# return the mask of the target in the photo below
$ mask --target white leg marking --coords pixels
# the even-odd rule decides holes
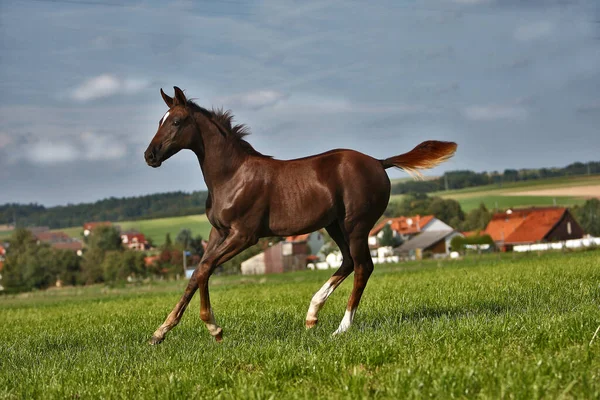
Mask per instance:
[[[316,292],[311,301],[307,314],[306,319],[307,321],[311,320],[313,321],[317,319],[317,315],[320,310],[327,299],[333,292],[336,288],[328,281]]]
[[[212,309],[210,311],[210,318],[208,322],[204,322],[209,332],[212,336],[215,336],[221,332],[222,330],[220,326],[216,324],[216,322]]]
[[[333,334],[333,335],[337,335],[342,333],[348,330],[352,323],[353,319],[356,309],[351,309],[353,310],[346,310],[346,311],[342,320],[338,328]]]

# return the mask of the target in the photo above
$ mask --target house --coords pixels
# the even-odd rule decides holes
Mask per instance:
[[[566,207],[547,207],[543,208],[533,208],[509,210],[505,212],[494,214],[483,233],[490,235],[498,247],[503,251],[511,251],[514,245],[529,244],[543,242],[561,241],[582,238],[584,234],[583,230]]]
[[[380,246],[380,240],[383,236],[383,229],[386,225],[390,226],[394,238],[399,242],[403,242],[408,240],[418,234],[425,231],[453,231],[453,228],[438,219],[433,215],[429,215],[423,216],[418,215],[409,217],[402,216],[395,218],[386,218],[379,223],[370,231],[368,240],[370,249],[374,249]]]
[[[241,272],[245,275],[279,273],[305,269],[307,264],[307,247],[306,242],[294,242],[282,241],[269,247],[263,252],[256,255],[241,263]]]
[[[121,240],[124,246],[129,249],[136,250],[145,250],[149,248],[148,242],[144,234],[136,231],[127,231],[121,233]]]
[[[83,243],[80,241],[71,237],[64,232],[60,231],[54,231],[44,230],[42,231],[32,232],[36,239],[38,243],[48,243],[52,247],[58,249],[70,250],[76,253],[81,256],[83,249]]]
[[[86,237],[90,235],[95,228],[102,226],[112,226],[112,223],[108,221],[103,221],[99,222],[92,222],[84,223],[83,228],[83,235]]]
[[[454,230],[431,230],[429,231],[424,231],[405,242],[398,248],[398,252],[406,255],[410,258],[420,259],[424,253],[431,253],[434,258],[448,257],[451,252],[451,242],[454,237],[459,236],[463,237],[463,234]]]
[[[302,243],[306,244],[307,248],[306,253],[310,255],[316,255],[320,251],[324,244],[324,237],[322,231],[316,231],[311,233],[286,237],[285,241],[289,243]]]

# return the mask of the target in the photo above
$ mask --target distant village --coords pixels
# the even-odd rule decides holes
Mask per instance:
[[[494,214],[484,230],[467,232],[461,232],[433,215],[414,215],[383,219],[370,231],[368,242],[374,264],[431,258],[458,258],[469,252],[518,252],[574,249],[600,245],[600,239],[587,235],[568,209],[563,207],[536,207],[523,209],[512,209]],[[249,275],[281,273],[306,269],[326,269],[339,267],[342,255],[323,230],[306,234],[287,237],[280,241],[272,243],[262,251],[242,262],[240,273]],[[144,263],[147,268],[151,268],[162,259],[156,248],[151,247],[145,235],[137,231],[122,231],[110,222],[90,222],[82,225],[82,238],[73,238],[64,232],[42,227],[27,228],[38,242],[47,244],[53,248],[73,252],[81,257],[86,250],[86,240],[97,228],[109,226],[119,230],[121,245],[126,250],[146,253]],[[3,270],[8,241],[0,244],[0,275]],[[189,261],[188,276],[198,261],[198,258]],[[202,246],[206,247],[206,242],[202,240]],[[181,260],[185,265],[187,260]],[[7,229],[12,227],[2,226]]]

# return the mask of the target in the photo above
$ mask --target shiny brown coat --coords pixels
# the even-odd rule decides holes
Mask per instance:
[[[216,323],[210,303],[207,281],[215,268],[258,241],[260,237],[297,235],[325,228],[338,245],[343,256],[342,265],[313,298],[306,319],[306,326],[311,327],[317,324],[317,314],[327,298],[351,272],[355,271],[354,286],[348,302],[346,314],[336,333],[341,333],[349,327],[373,267],[367,241],[368,233],[383,213],[388,203],[390,192],[390,182],[385,169],[393,166],[418,174],[419,169],[430,168],[451,157],[456,149],[456,143],[432,141],[424,142],[408,153],[383,160],[379,160],[356,151],[340,149],[304,158],[282,161],[261,154],[242,138],[248,133],[243,125],[233,126],[229,112],[209,111],[188,100],[180,89],[175,87],[175,97],[171,98],[161,90],[161,94],[170,111],[160,120],[158,130],[144,154],[148,165],[158,167],[167,159],[182,149],[188,149],[196,153],[209,193],[205,212],[212,226],[208,246],[182,297],[165,321],[153,334],[150,344],[161,343],[168,331],[176,325],[196,290],[200,289],[201,303],[201,317],[216,340],[222,340],[222,329]]]

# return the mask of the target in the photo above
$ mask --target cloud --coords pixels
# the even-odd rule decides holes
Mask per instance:
[[[591,114],[600,113],[600,102],[595,103],[583,104],[576,108],[576,112],[583,114]]]
[[[82,157],[87,160],[93,161],[100,160],[112,160],[121,158],[126,155],[126,146],[122,143],[114,138],[109,136],[101,136],[90,132],[86,132],[81,135],[81,141],[83,149],[83,153]]]
[[[37,164],[54,164],[68,162],[76,160],[78,157],[78,151],[73,145],[66,143],[59,143],[48,141],[41,141],[28,146],[24,154],[25,158],[32,163]]]
[[[475,5],[488,3],[491,1],[489,0],[453,0],[452,2],[457,4],[464,5]]]
[[[526,118],[528,113],[526,109],[522,107],[497,105],[476,105],[467,107],[463,110],[463,114],[467,119],[475,121],[490,121],[506,119],[507,120],[517,120]]]
[[[11,139],[8,135],[4,133],[0,133],[0,149],[4,148],[11,144],[12,140]]]
[[[9,157],[8,162],[13,163],[19,160],[25,160],[32,164],[41,165],[51,165],[68,163],[72,162],[99,161],[108,161],[123,158],[127,153],[127,145],[112,136],[103,136],[90,132],[84,132],[83,134],[72,137],[68,142],[64,138],[55,140],[44,138],[35,137],[17,138],[17,140],[6,142],[6,147],[9,151]],[[3,140],[4,135],[0,135],[0,140]]]
[[[552,33],[554,26],[551,22],[547,21],[540,21],[536,22],[527,24],[520,26],[515,30],[514,35],[515,39],[522,41],[530,41],[542,38]]]
[[[69,96],[74,100],[81,102],[85,102],[101,98],[109,97],[120,93],[125,94],[135,94],[146,88],[149,84],[146,80],[140,79],[124,78],[126,79],[119,78],[111,74],[104,74],[90,78],[72,90]]]
[[[257,90],[257,91],[235,94],[231,96],[217,98],[216,102],[233,108],[237,107],[255,110],[261,109],[267,107],[272,106],[288,98],[288,94],[273,90]]]

